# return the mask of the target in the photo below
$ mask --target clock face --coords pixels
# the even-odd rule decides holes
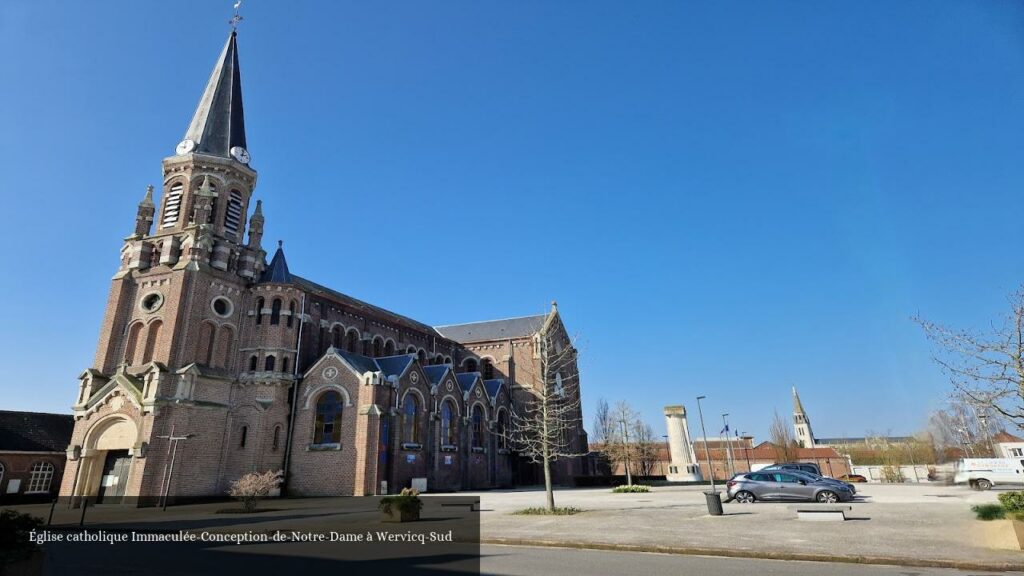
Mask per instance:
[[[250,160],[250,156],[246,149],[238,146],[230,148],[230,155],[238,161],[244,164],[248,164]]]
[[[176,148],[176,153],[179,155],[184,155],[192,152],[196,148],[196,144],[193,140],[189,139],[185,139],[178,144]]]

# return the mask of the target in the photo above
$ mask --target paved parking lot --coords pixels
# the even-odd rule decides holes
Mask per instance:
[[[648,494],[612,494],[608,488],[557,490],[556,505],[582,508],[585,513],[560,517],[516,516],[509,513],[527,507],[544,505],[543,491],[530,490],[482,492],[482,529],[484,540],[527,540],[581,544],[620,544],[659,547],[725,549],[752,553],[760,551],[856,557],[888,557],[988,563],[1022,563],[1024,553],[984,549],[976,536],[976,522],[970,509],[971,505],[997,501],[997,491],[977,492],[964,487],[925,484],[921,485],[858,485],[858,499],[851,504],[850,521],[830,523],[798,521],[792,503],[725,504],[725,516],[712,518],[707,513],[701,487],[656,487]]]

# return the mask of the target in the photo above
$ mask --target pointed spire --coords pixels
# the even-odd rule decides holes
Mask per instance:
[[[793,386],[792,391],[794,406],[794,414],[805,414],[804,410],[795,386]]]
[[[182,143],[179,147],[179,153],[195,152],[230,158],[232,147],[246,148],[246,144],[239,64],[236,37],[236,33],[233,29],[214,68]]]
[[[270,264],[263,273],[261,278],[261,282],[283,283],[290,283],[292,279],[288,267],[283,250],[283,242],[279,240],[277,249],[272,259]]]
[[[143,199],[138,206],[142,207],[154,207],[153,196],[153,192],[154,188],[152,185],[148,185],[146,189],[146,193]]]
[[[255,209],[253,214],[249,221],[249,235],[248,246],[251,248],[260,248],[263,233],[264,221],[264,217],[262,211],[262,200],[257,200]]]

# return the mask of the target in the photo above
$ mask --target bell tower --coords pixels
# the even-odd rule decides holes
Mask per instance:
[[[805,448],[814,448],[815,442],[810,420],[803,407],[796,389],[794,385],[792,389],[794,408],[794,428],[796,441],[799,446]]]

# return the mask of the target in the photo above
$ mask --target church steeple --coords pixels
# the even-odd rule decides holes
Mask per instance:
[[[794,385],[792,389],[794,412],[794,428],[797,443],[802,447],[807,448],[814,448],[815,442],[810,420],[803,407],[796,389]]]
[[[238,54],[236,32],[232,30],[212,72],[184,138],[177,148],[177,154],[199,153],[234,159],[244,164],[248,163]]]

